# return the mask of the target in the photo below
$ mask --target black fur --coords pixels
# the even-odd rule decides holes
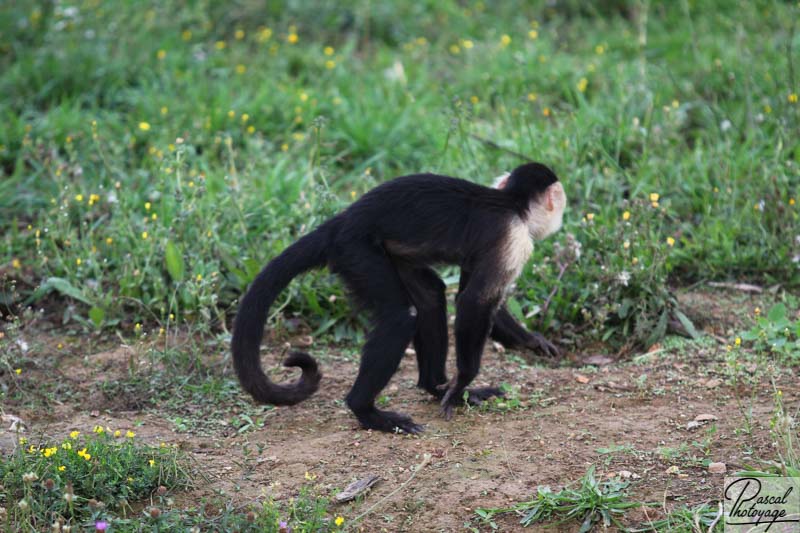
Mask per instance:
[[[498,283],[497,267],[502,259],[504,239],[513,217],[524,216],[532,201],[558,180],[553,172],[543,164],[533,163],[515,168],[502,191],[459,179],[427,173],[396,178],[373,189],[352,205],[289,247],[261,271],[243,298],[235,321],[232,344],[234,367],[244,389],[259,402],[286,406],[305,400],[317,390],[321,376],[313,359],[307,354],[295,351],[283,364],[302,368],[301,379],[286,386],[271,382],[260,367],[259,350],[268,309],[283,288],[299,273],[323,266],[340,275],[358,302],[371,311],[374,324],[364,347],[358,375],[346,401],[364,428],[417,433],[422,429],[405,415],[376,409],[373,402],[395,372],[409,343],[413,340],[419,365],[419,386],[442,400],[446,416],[460,400],[466,387],[478,373],[482,351],[489,332],[500,341],[515,346],[535,346],[534,335],[523,329],[501,305],[505,286]],[[444,284],[429,266],[443,263],[462,266],[462,281],[457,302],[456,327],[457,375],[446,388],[447,323]],[[496,393],[496,389],[470,390],[470,398],[482,399]]]

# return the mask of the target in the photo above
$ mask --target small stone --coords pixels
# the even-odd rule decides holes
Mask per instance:
[[[709,464],[708,471],[713,474],[723,474],[727,472],[727,468],[725,463],[719,462],[714,462]]]

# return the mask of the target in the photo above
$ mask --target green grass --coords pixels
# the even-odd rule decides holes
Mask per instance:
[[[86,0],[71,8],[44,3],[9,3],[0,8],[0,243],[5,279],[1,305],[10,313],[50,292],[79,304],[68,317],[89,328],[134,330],[138,322],[148,331],[192,321],[217,330],[259,268],[297,237],[374,185],[399,174],[431,170],[484,182],[523,161],[516,154],[548,162],[564,180],[570,201],[565,230],[555,243],[572,233],[584,252],[553,287],[564,258],[551,241],[537,246],[536,259],[520,280],[513,307],[532,327],[555,328],[587,322],[586,335],[623,346],[648,344],[664,333],[664,318],[676,314],[665,283],[731,278],[797,285],[798,169],[800,150],[796,73],[800,42],[794,23],[800,13],[795,3],[733,1],[658,3],[609,0],[589,8],[578,2],[528,4],[347,2],[334,8],[322,3],[278,3],[266,8],[250,0],[228,5]],[[322,272],[293,285],[282,302],[285,315],[299,314],[316,328],[349,339],[356,327],[340,286]],[[652,192],[659,194],[658,207],[650,206]]]
[[[594,467],[591,467],[574,488],[565,488],[558,492],[554,492],[547,486],[537,488],[537,494],[529,501],[520,503],[508,508],[477,509],[476,514],[493,529],[498,529],[494,518],[500,515],[512,513],[520,517],[519,523],[524,527],[543,522],[554,521],[553,525],[559,525],[571,521],[577,521],[581,524],[580,529],[581,533],[592,530],[596,524],[606,528],[612,526],[621,527],[620,519],[629,508],[642,507],[642,503],[628,500],[626,493],[628,483],[615,479],[600,481],[594,476]]]

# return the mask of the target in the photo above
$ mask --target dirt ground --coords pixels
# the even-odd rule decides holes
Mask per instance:
[[[357,371],[357,357],[332,351],[320,359],[324,376],[319,393],[299,406],[263,411],[264,426],[241,432],[222,424],[209,431],[181,431],[155,408],[135,409],[97,391],[96,383],[124,374],[137,350],[123,346],[62,360],[57,377],[87,392],[87,402],[54,404],[51,409],[15,412],[27,422],[29,434],[59,435],[100,424],[115,428],[136,427],[138,440],[177,443],[189,454],[201,476],[193,490],[175,496],[178,503],[196,504],[201,497],[221,492],[242,505],[269,497],[282,501],[297,495],[300,486],[310,486],[325,494],[371,474],[382,479],[362,500],[335,508],[352,528],[367,531],[461,531],[468,525],[484,532],[490,529],[474,515],[475,508],[507,506],[530,498],[540,484],[557,489],[580,478],[594,464],[600,477],[623,476],[630,480],[629,500],[659,504],[629,511],[622,522],[629,526],[645,523],[677,507],[719,500],[723,475],[708,473],[707,462],[725,462],[729,473],[758,459],[775,459],[768,426],[774,409],[772,384],[762,383],[752,401],[749,390],[736,390],[726,381],[722,341],[738,326],[730,302],[692,293],[681,297],[694,316],[706,316],[702,328],[710,335],[699,344],[671,340],[632,360],[585,366],[587,357],[609,353],[570,353],[562,363],[536,359],[537,365],[524,364],[522,357],[489,347],[477,384],[508,384],[518,387],[513,396],[521,401],[520,407],[496,406],[491,409],[460,409],[449,423],[440,417],[438,404],[416,387],[416,362],[410,353],[386,391],[386,408],[409,414],[427,429],[419,438],[360,430],[342,401]],[[798,412],[800,393],[797,374],[787,373],[778,378],[789,412]],[[509,515],[496,519],[501,532],[519,530],[518,517]],[[736,295],[732,304],[745,313],[755,305],[752,297]],[[690,429],[687,425],[699,415],[714,415],[718,420]],[[744,410],[752,408],[753,430],[747,435]],[[263,360],[275,366],[280,355],[271,352]],[[202,418],[211,406],[197,405],[195,416]],[[554,529],[577,532],[578,521]],[[410,479],[428,453],[431,460]],[[0,446],[9,446],[9,439],[0,433]],[[279,371],[274,379],[290,377]]]

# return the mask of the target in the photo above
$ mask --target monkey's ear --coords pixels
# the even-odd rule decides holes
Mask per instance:
[[[509,176],[510,178],[510,173],[505,173],[495,178],[494,183],[494,188],[499,189],[504,189],[508,182]]]

